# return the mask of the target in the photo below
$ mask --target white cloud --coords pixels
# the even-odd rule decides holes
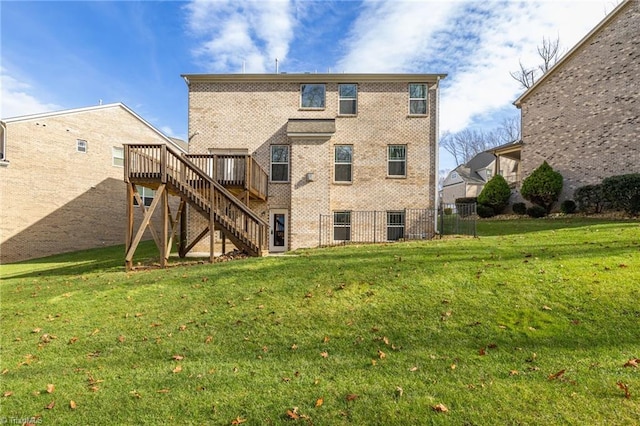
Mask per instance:
[[[204,61],[207,68],[214,72],[239,72],[243,70],[247,72],[261,73],[275,66],[275,58],[282,60],[287,56],[290,43],[294,35],[295,18],[293,5],[286,0],[257,2],[214,1],[196,0],[187,5],[189,27],[194,35],[205,40],[193,51],[195,56]]]
[[[7,74],[5,69],[0,67],[0,118],[7,118],[40,113],[61,109],[63,108],[55,104],[43,102],[30,93],[33,91],[30,85],[15,78]]]

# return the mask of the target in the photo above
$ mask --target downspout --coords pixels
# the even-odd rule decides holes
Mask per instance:
[[[0,120],[0,153],[2,154],[0,157],[0,166],[5,167],[9,166],[9,162],[6,158],[6,138],[7,130],[6,123]]]

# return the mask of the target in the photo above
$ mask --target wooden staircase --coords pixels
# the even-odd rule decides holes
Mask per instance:
[[[166,266],[170,250],[180,222],[180,238],[178,242],[179,256],[184,257],[200,241],[207,235],[212,236],[212,230],[218,230],[238,248],[253,256],[263,256],[267,251],[268,224],[258,216],[245,204],[193,162],[185,155],[177,153],[166,145],[138,144],[126,144],[124,151],[124,177],[127,184],[128,220],[125,263],[127,268],[131,270],[133,255],[148,226],[161,253],[161,267]],[[186,228],[186,208],[187,204],[198,212],[206,219],[207,224],[197,236],[188,243]],[[156,194],[150,206],[145,207],[136,188],[137,184],[156,190]],[[133,215],[135,200],[144,213],[144,218],[134,236]],[[157,232],[151,222],[152,215],[159,206],[162,210],[162,220],[161,231]],[[175,215],[170,214],[169,195],[180,197],[181,202]],[[210,260],[213,260],[213,246],[214,238],[210,238]]]

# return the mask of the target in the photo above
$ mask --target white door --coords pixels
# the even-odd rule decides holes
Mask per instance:
[[[288,211],[283,209],[279,209],[275,210],[270,210],[269,217],[270,232],[269,241],[269,252],[285,252],[287,248],[288,233],[287,229],[288,217]]]

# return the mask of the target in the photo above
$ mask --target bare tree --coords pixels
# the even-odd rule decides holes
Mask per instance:
[[[445,132],[440,139],[440,146],[450,153],[454,158],[456,165],[465,164],[480,152],[486,151],[494,147],[520,139],[520,114],[510,117],[504,118],[501,125],[489,131],[465,129],[457,133]]]
[[[514,72],[510,72],[511,77],[518,81],[524,89],[530,88],[540,76],[546,73],[559,60],[562,53],[560,49],[560,41],[558,36],[555,40],[549,38],[543,37],[542,45],[538,46],[537,49],[538,54],[542,61],[542,63],[536,68],[527,68],[519,60],[520,69]]]

